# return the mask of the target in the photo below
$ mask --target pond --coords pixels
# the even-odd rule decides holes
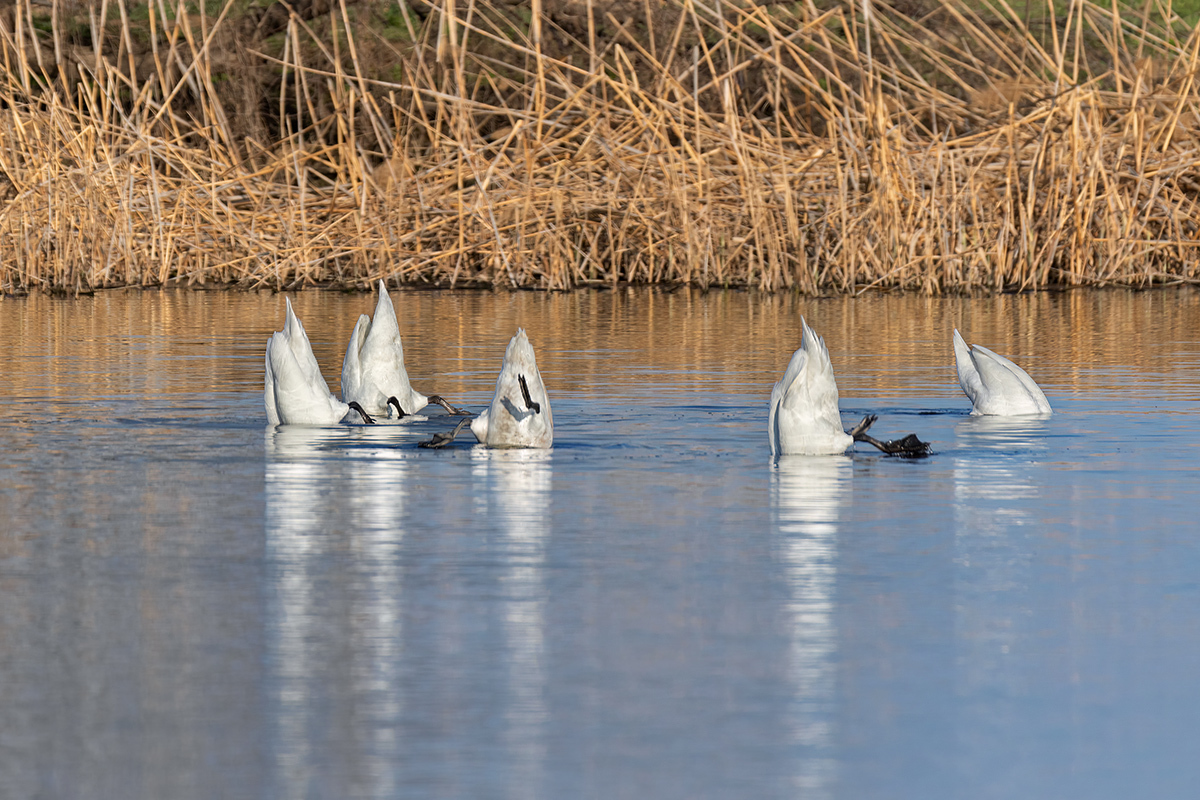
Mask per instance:
[[[0,299],[5,415],[0,424],[0,782],[3,796],[117,798],[655,797],[853,798],[1188,797],[1200,780],[1194,749],[1200,667],[1200,294],[1189,289],[936,299],[897,295],[831,299],[621,289],[570,294],[393,292],[413,385],[478,411],[489,401],[508,337],[527,328],[554,408],[552,451],[487,451],[466,435],[441,452],[416,445],[452,424],[439,409],[406,424],[267,429],[262,394],[264,343],[283,324],[283,295],[178,291]],[[925,460],[892,459],[859,445],[845,456],[769,458],[766,400],[799,342],[802,313],[829,344],[847,428],[868,412],[881,415],[872,432],[886,439],[912,432],[934,444]],[[951,329],[1024,365],[1057,410],[1049,419],[974,419],[954,375]],[[374,311],[372,295],[308,291],[290,295],[333,391],[356,315]]]

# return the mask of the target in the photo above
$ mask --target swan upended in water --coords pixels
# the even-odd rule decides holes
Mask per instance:
[[[855,439],[842,428],[839,407],[839,396],[828,351],[824,342],[802,319],[802,346],[794,352],[782,379],[773,386],[768,421],[772,456],[793,454],[824,455],[842,453],[852,445]]]
[[[534,351],[523,329],[519,329],[508,344],[491,404],[471,422],[471,430],[477,440],[491,447],[534,448],[550,448],[553,440],[553,421],[551,408],[536,362]]]
[[[291,307],[290,299],[286,299],[286,316],[284,330],[273,334],[268,341],[266,350],[264,400],[269,424],[328,425],[338,423],[354,408],[368,424],[373,421],[357,402],[343,403],[331,394],[322,375],[303,326]]]
[[[973,405],[972,415],[1014,416],[1018,415],[1051,414],[1052,409],[1044,393],[1026,371],[1011,361],[980,345],[968,346],[956,328],[952,334],[959,383]]]
[[[440,395],[426,397],[412,387],[405,367],[403,349],[397,317],[384,283],[379,280],[379,296],[373,320],[364,314],[358,317],[344,358],[341,377],[342,397],[345,402],[357,402],[370,413],[387,414],[389,405],[398,406],[399,417],[415,413],[431,403],[441,405],[452,415],[462,415],[466,413],[452,407]]]
[[[929,445],[910,435],[900,440],[882,442],[867,435],[866,431],[876,420],[875,415],[867,415],[850,433],[844,430],[841,423],[838,392],[830,358],[824,340],[813,331],[802,317],[802,345],[793,355],[782,379],[774,385],[771,396],[768,425],[772,455],[830,455],[842,453],[856,441],[866,442],[891,455],[923,456],[929,453]]]

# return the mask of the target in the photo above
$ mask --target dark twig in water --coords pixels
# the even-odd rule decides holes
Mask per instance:
[[[877,419],[877,415],[868,415],[849,432],[854,440],[869,443],[886,454],[914,458],[928,456],[932,451],[930,443],[923,442],[914,434],[910,434],[900,440],[881,441],[869,436],[866,432]]]
[[[540,404],[532,400],[528,388],[524,375],[518,375],[519,384],[522,391],[523,398],[527,409],[540,414]]]
[[[348,407],[358,412],[361,416],[365,424],[375,424],[375,420],[355,401],[348,402]]]
[[[428,403],[442,406],[451,416],[471,416],[471,412],[465,409],[459,408],[455,408],[439,395],[433,395],[428,398]]]
[[[463,427],[467,425],[470,421],[469,419],[462,419],[452,432],[436,432],[430,440],[420,442],[418,446],[422,448],[436,449],[445,447],[452,443]]]

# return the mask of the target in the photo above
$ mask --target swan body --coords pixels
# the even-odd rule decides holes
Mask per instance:
[[[1051,414],[1052,410],[1047,398],[1035,381],[1018,365],[980,345],[968,346],[955,328],[953,338],[957,371],[960,385],[973,404],[972,415],[1014,416],[1018,415]]]
[[[508,344],[491,404],[471,422],[471,430],[478,441],[492,447],[525,448],[550,448],[553,440],[553,420],[550,404],[536,362],[534,351],[523,329],[519,329]]]
[[[783,377],[772,390],[768,423],[772,455],[819,455],[840,454],[850,447],[855,439],[842,428],[838,404],[839,396],[828,351],[824,342],[802,319],[802,346],[793,354]]]
[[[351,409],[349,405],[338,400],[331,394],[321,373],[302,323],[294,313],[289,298],[286,302],[286,319],[283,331],[274,333],[268,341],[266,350],[264,399],[269,424],[331,425],[341,421]]]
[[[379,285],[379,297],[373,320],[363,313],[357,320],[344,358],[341,377],[342,399],[346,402],[356,401],[370,413],[385,414],[389,412],[388,399],[394,397],[400,404],[404,414],[414,414],[429,404],[429,398],[418,392],[411,386],[404,362],[403,348],[395,310],[381,279]]]

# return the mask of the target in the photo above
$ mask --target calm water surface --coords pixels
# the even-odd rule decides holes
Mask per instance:
[[[16,798],[1060,798],[1192,797],[1199,782],[1200,656],[1200,293],[1176,291],[938,300],[910,297],[809,300],[754,295],[627,292],[570,295],[394,293],[413,384],[478,410],[488,401],[508,336],[527,327],[554,406],[556,447],[548,453],[487,451],[462,438],[447,452],[415,447],[451,422],[441,415],[398,425],[266,429],[262,398],[263,349],[283,317],[283,296],[175,292],[0,300],[4,413],[0,433],[0,796]],[[765,428],[768,393],[798,344],[801,313],[829,342],[847,426],[872,411],[884,439],[914,431],[938,453],[915,463],[858,450],[841,457],[769,459]],[[1022,363],[1041,383],[1058,413],[1046,420],[973,420],[953,374],[952,327]],[[373,296],[306,292],[292,296],[333,390],[356,314],[373,311]]]

